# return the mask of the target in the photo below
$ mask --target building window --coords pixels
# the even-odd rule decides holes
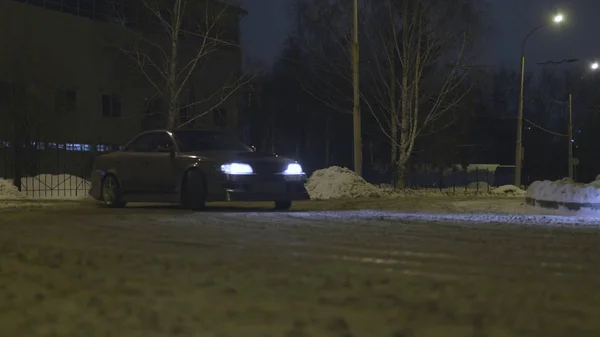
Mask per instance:
[[[103,117],[111,117],[115,118],[117,117],[121,117],[121,102],[120,97],[115,95],[103,94],[101,98],[101,109]]]
[[[190,120],[190,116],[189,112],[190,108],[188,107],[183,107],[179,109],[179,123],[182,124],[187,122]]]
[[[227,113],[226,109],[220,108],[218,108],[214,110],[213,115],[213,122],[215,126],[224,127],[227,125]]]
[[[55,107],[55,113],[72,113],[76,111],[77,105],[77,95],[75,90],[60,90],[55,93],[54,101]]]

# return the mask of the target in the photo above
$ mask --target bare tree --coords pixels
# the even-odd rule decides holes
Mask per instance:
[[[250,81],[250,76],[242,75],[240,48],[237,38],[237,21],[240,14],[240,8],[218,0],[139,0],[139,22],[134,28],[128,27],[134,36],[133,46],[125,46],[120,49],[130,57],[140,72],[155,91],[166,103],[166,126],[169,130],[189,124],[211,112],[231,98]],[[196,106],[203,106],[203,112],[195,113],[191,116],[180,116],[182,110],[192,109]],[[202,98],[190,97],[186,95],[200,85],[204,94]],[[224,65],[223,59],[234,60],[229,64]],[[123,17],[122,22],[127,25],[129,18]],[[215,68],[224,72],[216,74]]]
[[[390,157],[397,183],[402,184],[404,172],[419,136],[447,127],[453,121],[441,118],[456,107],[469,91],[469,86],[465,81],[471,61],[467,57],[475,29],[479,0],[380,0],[376,1],[363,1],[360,6],[361,47],[361,97],[363,108],[370,112],[391,148]],[[325,1],[297,0],[294,7],[303,32],[302,36],[313,58],[315,84],[303,86],[313,97],[331,109],[345,113],[351,113],[352,102],[350,58],[351,26],[349,2],[338,0]]]
[[[433,132],[449,126],[450,122],[446,120],[442,125],[435,125],[446,113],[455,109],[471,88],[465,82],[469,67],[466,52],[470,36],[468,30],[452,30],[452,21],[448,19],[455,4],[454,1],[420,0],[385,0],[381,8],[372,8],[373,26],[372,36],[377,36],[370,49],[373,54],[369,67],[371,86],[365,104],[377,121],[383,133],[391,144],[391,160],[395,177],[395,183],[401,188],[404,183],[404,173],[415,147],[416,139],[425,132]]]

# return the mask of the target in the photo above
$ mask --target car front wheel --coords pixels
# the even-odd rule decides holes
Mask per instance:
[[[105,206],[112,208],[121,208],[125,206],[126,202],[122,201],[122,195],[120,187],[118,181],[114,175],[109,174],[103,179],[102,186],[102,199]]]
[[[288,201],[275,201],[275,209],[278,210],[288,210],[290,209],[292,205],[292,201],[286,200]]]

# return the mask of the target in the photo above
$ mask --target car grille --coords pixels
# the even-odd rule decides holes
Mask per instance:
[[[285,169],[284,164],[280,163],[270,163],[266,162],[268,163],[254,163],[251,165],[253,169],[256,174],[274,174],[283,172]]]

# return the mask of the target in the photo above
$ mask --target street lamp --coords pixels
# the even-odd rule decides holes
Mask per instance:
[[[554,16],[553,21],[556,23],[561,23],[564,19],[563,15],[562,14],[558,14]]]
[[[547,22],[532,29],[526,36],[522,43],[521,53],[520,88],[518,107],[517,139],[516,145],[515,164],[515,186],[521,186],[521,181],[523,154],[522,138],[523,134],[523,110],[524,88],[524,79],[525,57],[525,49],[526,43],[532,34],[541,28],[546,27]],[[558,25],[564,21],[564,17],[561,13],[554,15],[553,22]]]
[[[599,67],[599,63],[597,62],[593,62],[590,66],[591,69],[593,70],[597,70]]]

